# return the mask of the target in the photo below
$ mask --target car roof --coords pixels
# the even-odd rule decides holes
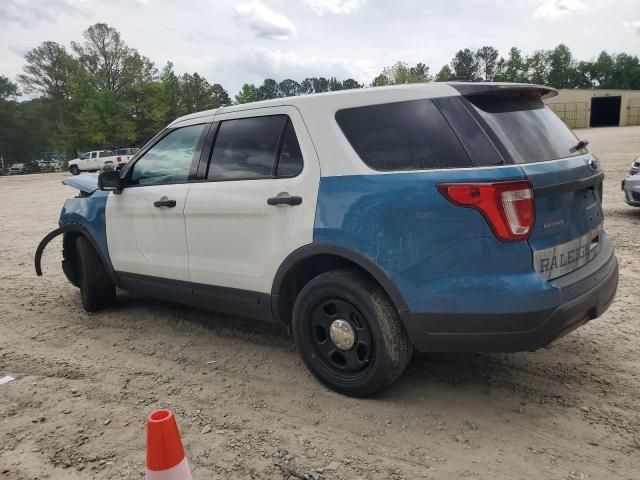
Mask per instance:
[[[318,104],[334,104],[342,108],[354,106],[402,101],[474,94],[479,94],[538,90],[544,97],[558,94],[555,89],[538,85],[503,82],[430,82],[378,87],[369,87],[279,98],[235,105],[225,106],[214,109],[192,113],[178,118],[169,125],[218,114],[281,106],[294,106],[302,110]]]

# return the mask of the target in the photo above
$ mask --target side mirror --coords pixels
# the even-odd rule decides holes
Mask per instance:
[[[98,188],[103,191],[113,191],[118,194],[122,189],[124,183],[120,176],[120,172],[113,170],[108,170],[100,173],[98,177]]]

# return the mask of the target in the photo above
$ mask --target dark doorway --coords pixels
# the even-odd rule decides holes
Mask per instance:
[[[593,97],[591,101],[590,127],[614,126],[618,126],[620,121],[621,101],[621,96],[609,96],[607,97]]]

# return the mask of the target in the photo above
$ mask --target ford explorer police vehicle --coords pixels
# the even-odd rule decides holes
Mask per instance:
[[[332,92],[225,107],[180,117],[149,142],[123,170],[70,178],[64,182],[81,192],[65,202],[58,228],[43,239],[36,252],[36,271],[41,274],[40,260],[46,244],[56,235],[64,235],[62,268],[70,282],[79,288],[84,309],[91,311],[115,305],[116,287],[147,296],[289,326],[305,366],[325,385],[350,396],[368,396],[393,382],[404,371],[413,351],[520,351],[537,349],[602,314],[615,296],[619,270],[612,243],[603,227],[602,192],[603,173],[598,161],[542,100],[558,93],[550,88],[533,85],[489,83],[434,83]]]

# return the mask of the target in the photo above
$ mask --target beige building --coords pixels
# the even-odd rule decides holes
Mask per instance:
[[[602,126],[617,126],[640,125],[640,90],[609,90],[587,89],[560,89],[558,95],[544,102],[571,128],[582,128]]]

